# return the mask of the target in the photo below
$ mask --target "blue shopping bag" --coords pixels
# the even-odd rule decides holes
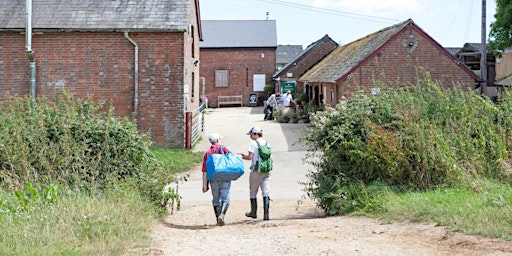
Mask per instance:
[[[232,153],[228,153],[226,154],[222,153],[220,154],[212,154],[208,157],[206,161],[207,177],[208,180],[217,181],[226,181],[235,180],[244,174],[244,166],[242,157],[240,155],[236,155]],[[223,152],[223,150],[220,151]]]

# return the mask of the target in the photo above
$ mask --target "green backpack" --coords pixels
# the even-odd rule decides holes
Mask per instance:
[[[268,145],[268,141],[265,145],[260,145],[258,141],[256,140],[257,145],[258,143],[258,148],[259,158],[256,162],[254,170],[262,173],[266,173],[270,172],[273,168],[273,165],[271,157],[271,149]]]

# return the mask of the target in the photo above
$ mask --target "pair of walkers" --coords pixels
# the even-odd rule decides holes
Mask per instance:
[[[268,145],[268,142],[263,138],[263,131],[258,127],[252,127],[246,134],[250,136],[251,140],[247,154],[239,153],[243,159],[252,161],[250,169],[251,169],[249,181],[250,199],[251,211],[244,214],[248,217],[253,218],[257,218],[257,194],[260,187],[261,189],[263,198],[264,220],[269,220],[269,182],[270,172],[264,173],[255,170],[255,165],[259,158],[258,145]],[[209,140],[212,146],[204,153],[202,169],[203,193],[207,192],[211,187],[212,199],[212,203],[218,226],[226,225],[224,219],[228,208],[230,204],[230,195],[231,181],[209,181],[207,178],[206,159],[212,154],[221,153],[230,153],[229,149],[221,145],[220,139],[223,137],[218,134],[214,133],[209,136]]]

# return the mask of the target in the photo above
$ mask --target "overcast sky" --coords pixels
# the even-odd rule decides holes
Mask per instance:
[[[402,22],[410,18],[428,34],[444,47],[461,47],[467,42],[477,43],[481,42],[482,13],[482,0],[200,0],[201,20],[262,20],[267,19],[276,20],[278,45],[301,45],[305,48],[310,44],[327,35],[340,44],[345,44],[351,42],[388,26]],[[486,25],[486,35],[489,35],[489,26],[494,20],[496,9],[495,0],[487,0]]]

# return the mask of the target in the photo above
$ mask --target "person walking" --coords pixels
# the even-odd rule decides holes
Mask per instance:
[[[255,170],[255,165],[259,158],[258,145],[268,145],[268,142],[263,138],[263,132],[261,128],[257,127],[252,127],[246,134],[250,136],[251,140],[248,150],[247,154],[240,153],[244,160],[252,160],[250,169],[251,169],[249,181],[251,211],[244,214],[251,218],[257,218],[257,195],[260,187],[263,199],[263,203],[264,215],[263,220],[269,220],[269,184],[270,172],[263,173]]]
[[[202,189],[203,193],[207,192],[211,186],[212,199],[212,203],[218,227],[219,226],[225,226],[225,221],[224,219],[228,208],[230,204],[230,197],[231,181],[211,181],[207,179],[207,167],[206,162],[208,157],[212,154],[227,154],[231,151],[221,144],[220,139],[224,137],[216,133],[212,133],[209,137],[209,140],[212,145],[205,153],[203,157],[202,168]]]

